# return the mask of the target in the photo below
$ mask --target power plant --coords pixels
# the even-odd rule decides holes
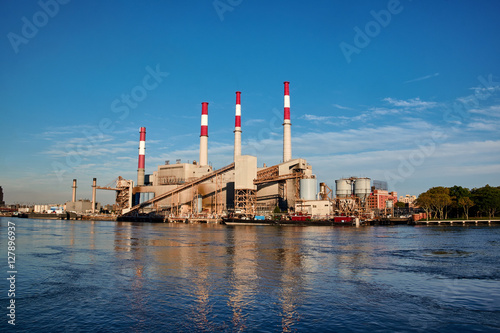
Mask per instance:
[[[368,198],[372,193],[369,178],[344,178],[337,180],[335,193],[324,183],[318,184],[312,168],[304,158],[292,158],[292,149],[290,96],[289,81],[284,81],[283,146],[283,162],[278,165],[258,167],[256,156],[242,154],[242,116],[241,91],[236,92],[234,139],[234,162],[215,171],[208,163],[208,102],[202,102],[199,155],[199,160],[188,163],[166,161],[150,174],[145,174],[146,146],[146,127],[141,127],[139,131],[139,148],[137,178],[136,182],[119,177],[109,186],[97,186],[95,178],[93,183],[92,210],[95,209],[95,189],[116,190],[116,208],[124,219],[148,215],[171,221],[189,219],[193,221],[216,221],[224,217],[239,219],[269,219],[279,211],[288,217],[305,216],[320,219],[332,219],[337,216],[373,217],[376,213],[369,206]],[[73,203],[76,198],[76,179],[73,183]]]

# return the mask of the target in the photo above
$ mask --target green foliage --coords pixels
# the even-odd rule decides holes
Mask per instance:
[[[422,193],[420,194],[415,202],[415,204],[425,210],[427,214],[427,219],[429,219],[429,216],[432,211],[432,200],[431,195],[427,192]]]
[[[477,207],[480,212],[488,214],[488,217],[491,218],[495,216],[496,212],[500,211],[500,187],[492,187],[488,185],[481,188],[476,188],[471,191],[472,195],[472,200],[476,203]]]
[[[449,211],[453,212],[457,217],[463,213],[468,220],[469,217],[469,210],[471,210],[488,215],[489,218],[493,218],[496,213],[500,212],[500,187],[494,187],[487,185],[483,187],[470,190],[461,186],[456,185],[450,188],[442,187],[434,187],[419,195],[415,203],[429,214],[434,212],[434,217],[442,219],[446,216]]]
[[[406,204],[404,202],[398,201],[395,206],[398,208],[405,208],[406,206]]]
[[[273,211],[273,214],[277,214],[281,213],[281,209],[277,206],[276,206]]]
[[[458,205],[463,208],[466,219],[470,218],[469,217],[469,210],[472,206],[476,205],[470,197],[463,197],[458,200]]]

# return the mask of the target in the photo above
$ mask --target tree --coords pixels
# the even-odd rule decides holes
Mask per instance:
[[[484,187],[472,190],[472,194],[473,200],[476,204],[480,212],[487,213],[489,218],[494,217],[497,211],[500,211],[500,187],[493,187],[486,185]]]
[[[406,203],[399,201],[397,202],[396,202],[395,206],[398,208],[404,208],[406,207]]]
[[[455,186],[449,188],[449,194],[453,203],[450,205],[451,211],[455,213],[455,217],[459,217],[460,213],[463,209],[464,207],[458,202],[463,198],[470,197],[471,193],[469,189],[464,187],[455,185]]]
[[[425,210],[425,211],[427,215],[427,220],[429,220],[429,216],[432,211],[432,199],[429,193],[428,192],[424,192],[419,195],[415,203],[416,205]]]
[[[452,204],[451,198],[449,194],[450,191],[449,188],[441,187],[433,187],[427,191],[429,194],[432,201],[432,205],[435,210],[436,216],[437,218],[437,213],[439,213],[439,218],[442,219],[444,218],[444,211],[446,207]]]
[[[470,197],[463,197],[458,200],[458,205],[463,208],[464,214],[466,219],[469,219],[469,210],[472,206],[476,205],[475,204]]]

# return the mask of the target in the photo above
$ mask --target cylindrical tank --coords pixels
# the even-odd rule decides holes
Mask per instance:
[[[358,178],[355,180],[354,187],[354,193],[355,195],[363,200],[369,195],[371,191],[370,182],[370,178]]]
[[[350,197],[352,193],[352,189],[351,180],[347,179],[340,179],[335,181],[336,183],[336,196],[340,198],[343,198]]]
[[[311,178],[309,179],[300,179],[300,198],[303,200],[315,200],[316,198],[317,186],[317,179],[315,178]]]
[[[203,196],[199,195],[197,197],[197,213],[201,213],[203,209],[202,202],[202,197]]]

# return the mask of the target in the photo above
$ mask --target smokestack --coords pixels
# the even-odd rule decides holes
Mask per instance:
[[[284,125],[283,132],[283,162],[286,162],[292,159],[291,131],[290,110],[289,82],[285,80],[284,85],[284,120],[283,127]]]
[[[139,155],[138,163],[137,180],[137,186],[143,186],[144,184],[145,172],[145,148],[146,132],[146,128],[141,126],[140,130],[140,134]]]
[[[237,157],[241,155],[241,122],[241,92],[237,91],[236,94],[236,98],[235,119],[235,127],[234,134],[235,132],[234,141],[234,160],[236,160],[236,156]]]
[[[96,178],[93,178],[92,193],[92,213],[95,213],[96,201]]]
[[[205,166],[208,165],[208,102],[202,102],[201,128],[200,141],[200,153],[199,162],[201,166]]]
[[[72,189],[73,187],[72,194],[72,202],[76,202],[76,196],[77,180],[75,179],[73,179],[73,184]]]

